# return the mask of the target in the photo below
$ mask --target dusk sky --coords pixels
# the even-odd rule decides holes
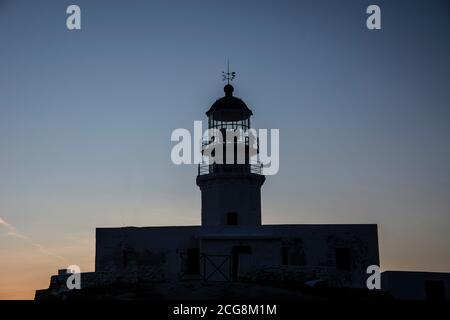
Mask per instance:
[[[450,1],[274,1],[148,0],[42,1],[0,0],[0,299],[33,299],[35,290],[48,287],[50,275],[71,264],[79,265],[82,271],[94,271],[95,227],[119,226],[200,225],[200,192],[195,183],[196,165],[174,165],[170,159],[172,131],[177,128],[193,129],[194,120],[206,120],[205,113],[215,100],[223,95],[222,73],[228,59],[237,76],[233,82],[236,96],[241,97],[253,111],[252,125],[257,128],[280,128],[280,172],[268,178],[262,189],[262,214],[264,224],[310,223],[378,223],[381,269],[386,270],[450,271]],[[66,9],[71,3],[81,6],[82,31],[68,31],[66,27]],[[371,4],[380,5],[383,29],[371,31],[366,28],[366,8]]]

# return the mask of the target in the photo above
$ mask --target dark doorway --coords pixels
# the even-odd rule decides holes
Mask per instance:
[[[351,269],[351,258],[350,249],[348,248],[335,248],[336,264],[336,268],[339,270],[343,270],[350,271]]]
[[[282,265],[288,265],[288,247],[282,247]]]
[[[227,217],[227,225],[238,225],[238,213],[236,212],[228,212]]]
[[[122,258],[122,263],[123,269],[127,269],[128,267],[131,254],[130,250],[124,249],[122,253],[124,254],[122,256],[123,260]]]
[[[200,258],[199,249],[197,248],[188,248],[187,251],[187,259],[186,274],[199,274],[200,272]]]
[[[429,300],[437,300],[442,301],[446,299],[445,289],[445,285],[443,281],[435,280],[427,280],[429,281],[425,281],[425,289],[426,299]]]
[[[238,246],[233,246],[232,251],[232,277],[233,281],[238,281],[239,275],[239,256],[242,254],[251,254],[251,247],[249,246],[242,245]]]

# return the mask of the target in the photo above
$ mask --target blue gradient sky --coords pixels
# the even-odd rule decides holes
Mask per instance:
[[[253,123],[256,128],[280,128],[281,149],[279,174],[268,178],[262,193],[264,223],[378,223],[382,269],[450,271],[450,59],[450,6],[448,1],[174,1],[170,0],[134,1],[38,1],[0,1],[0,217],[11,226],[0,225],[0,298],[32,298],[34,289],[47,286],[50,274],[69,263],[81,265],[83,271],[93,270],[95,227],[133,225],[179,225],[200,223],[200,193],[195,184],[196,167],[174,165],[170,162],[171,130],[182,127],[192,129],[194,120],[205,120],[204,113],[215,99],[223,95],[221,75],[228,57],[236,73],[235,95],[242,97],[254,112]],[[82,11],[82,31],[70,32],[65,27],[66,7],[75,2]],[[367,5],[379,4],[382,11],[382,31],[368,31],[365,25]],[[44,246],[44,252],[32,244]]]

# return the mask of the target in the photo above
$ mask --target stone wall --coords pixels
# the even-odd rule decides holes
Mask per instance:
[[[233,260],[233,246],[246,246],[251,248],[251,254],[241,254],[239,261],[239,276],[255,279],[275,278],[280,279],[326,279],[330,283],[355,287],[364,287],[367,278],[366,269],[369,265],[379,265],[377,225],[264,225],[259,227],[237,226],[205,227],[195,226],[186,227],[104,228],[97,229],[96,258],[96,272],[121,275],[137,278],[145,278],[157,281],[179,281],[183,268],[182,256],[190,248],[198,248],[201,254],[228,256]],[[344,248],[351,253],[351,270],[337,270],[336,265],[336,248]],[[282,261],[283,249],[287,252],[287,266],[282,266],[286,261]],[[231,260],[225,272],[229,273],[233,263]]]

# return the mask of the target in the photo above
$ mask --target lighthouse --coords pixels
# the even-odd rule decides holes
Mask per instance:
[[[250,132],[250,119],[253,113],[242,100],[233,95],[234,89],[232,85],[228,83],[224,88],[225,95],[214,102],[206,114],[208,118],[208,131],[215,133],[206,137],[202,142],[202,153],[206,161],[199,164],[196,182],[201,191],[201,220],[202,226],[261,226],[261,188],[265,180],[261,170],[262,166],[258,161],[258,141]]]
[[[196,182],[201,192],[201,225],[173,226],[139,226],[105,227],[96,229],[96,243],[95,272],[81,273],[83,288],[129,283],[132,291],[137,280],[148,284],[152,292],[166,298],[185,296],[186,286],[199,288],[200,296],[206,299],[210,298],[210,283],[236,282],[255,283],[271,281],[277,284],[320,280],[333,287],[366,288],[367,266],[379,266],[377,224],[262,224],[261,199],[261,189],[266,180],[259,158],[259,143],[251,124],[253,113],[243,100],[235,96],[234,88],[230,83],[235,73],[227,71],[223,76],[227,82],[224,88],[224,95],[215,101],[207,111],[208,129],[201,144],[202,160],[198,167]],[[52,277],[50,289],[38,291],[37,296],[63,296],[67,290],[65,286],[69,274],[63,272]],[[288,213],[296,217],[302,222],[302,211]],[[251,297],[251,291],[242,290],[238,296]],[[271,291],[261,295],[272,296]],[[261,149],[263,154],[263,144],[261,140]],[[225,291],[230,287],[222,286]]]

